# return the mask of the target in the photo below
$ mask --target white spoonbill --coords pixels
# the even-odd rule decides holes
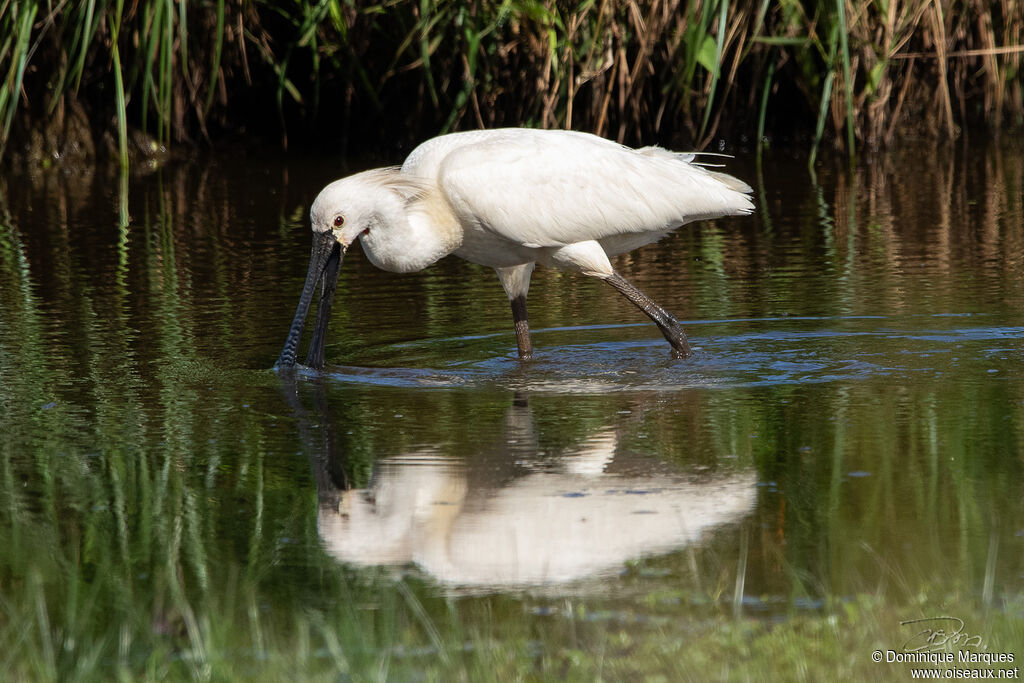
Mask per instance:
[[[322,369],[326,332],[341,260],[348,247],[358,239],[372,264],[389,272],[416,272],[451,254],[495,269],[510,301],[520,357],[527,360],[532,354],[526,306],[530,277],[536,263],[579,272],[605,280],[652,319],[679,357],[691,355],[686,336],[676,319],[617,273],[608,258],[653,242],[684,224],[699,220],[752,213],[751,187],[734,177],[694,164],[694,154],[679,154],[655,146],[633,149],[590,134],[562,130],[498,129],[454,133],[433,138],[416,147],[402,166],[365,171],[333,182],[323,189],[310,208],[313,242],[307,277],[291,328],[276,366],[294,367],[303,326],[317,283],[324,282],[306,365]]]

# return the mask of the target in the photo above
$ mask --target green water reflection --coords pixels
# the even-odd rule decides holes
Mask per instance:
[[[946,156],[914,150],[847,171],[829,167],[810,180],[800,159],[766,158],[755,217],[706,224],[619,260],[616,267],[688,324],[698,352],[690,363],[672,362],[657,330],[596,281],[538,270],[530,296],[537,361],[518,364],[506,301],[493,275],[454,259],[409,277],[379,273],[356,253],[345,261],[323,376],[272,373],[305,273],[308,204],[320,186],[344,170],[323,160],[216,157],[122,180],[108,172],[9,174],[0,180],[0,662],[14,679],[207,678],[624,678],[903,677],[906,665],[872,663],[871,650],[897,648],[912,635],[899,621],[950,614],[992,651],[1024,656],[1024,352],[1024,153],[1018,148]],[[597,555],[556,576],[554,565]],[[737,161],[735,173],[751,180],[759,173]],[[465,560],[484,561],[471,579]]]

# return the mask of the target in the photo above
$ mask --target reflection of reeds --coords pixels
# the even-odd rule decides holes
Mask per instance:
[[[803,128],[812,132],[815,146],[826,136],[842,145],[887,146],[902,129],[954,138],[962,127],[985,122],[995,130],[1024,119],[1024,90],[1019,76],[1024,52],[1024,7],[1020,3],[961,0],[947,6],[932,0],[754,1],[600,0],[571,5],[538,1],[344,3],[339,0],[285,4],[223,0],[201,4],[156,0],[71,3],[54,8],[35,0],[0,5],[0,146],[7,142],[18,108],[27,106],[26,128],[44,128],[81,104],[101,133],[110,123],[123,164],[127,161],[129,124],[145,129],[161,143],[210,135],[210,128],[233,130],[271,125],[329,133],[391,124],[413,139],[438,130],[515,124],[580,127],[622,140],[677,135],[700,147],[717,135]]]

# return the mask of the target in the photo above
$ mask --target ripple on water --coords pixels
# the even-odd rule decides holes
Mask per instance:
[[[811,384],[885,377],[909,381],[940,377],[955,367],[960,376],[968,365],[979,364],[979,374],[991,374],[993,364],[1001,361],[1019,367],[1023,349],[1015,341],[1024,334],[1024,326],[965,326],[960,316],[937,315],[899,318],[871,317],[789,318],[687,322],[695,355],[686,361],[671,359],[666,343],[660,337],[632,338],[653,331],[649,324],[535,329],[535,358],[529,363],[520,363],[505,334],[435,339],[378,347],[366,354],[377,367],[330,364],[326,373],[335,380],[370,385],[431,388],[484,387],[537,391],[598,393],[626,390],[667,391],[689,388],[724,388]],[[606,338],[588,343],[581,339],[602,336]]]

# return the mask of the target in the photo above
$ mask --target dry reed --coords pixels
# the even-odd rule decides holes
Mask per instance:
[[[324,135],[357,141],[381,127],[405,131],[401,144],[448,129],[509,125],[580,128],[628,142],[653,139],[703,148],[722,136],[791,135],[818,145],[885,147],[906,132],[953,140],[965,129],[982,125],[995,132],[1024,122],[1021,62],[1024,51],[1024,4],[1015,0],[939,2],[935,0],[744,1],[708,0],[587,0],[575,3],[529,0],[439,2],[395,0],[297,2],[286,4],[221,0],[191,3],[162,0],[99,0],[55,5],[37,1],[0,3],[0,147],[24,148],[34,131],[49,131],[47,155],[61,157],[69,145],[68,117],[78,117],[127,164],[131,128],[142,129],[162,145],[236,133],[277,131],[282,143]]]

